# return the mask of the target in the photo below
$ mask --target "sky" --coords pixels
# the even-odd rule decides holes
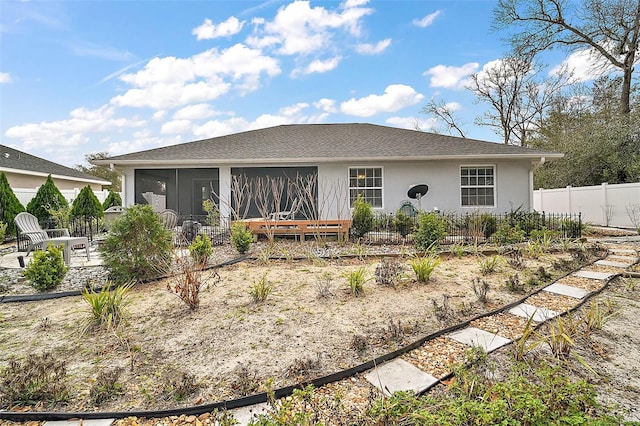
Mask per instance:
[[[0,143],[71,167],[83,163],[86,154],[104,152],[115,155],[283,124],[362,122],[441,133],[446,129],[421,111],[430,99],[442,99],[450,105],[465,128],[467,137],[497,142],[502,139],[490,129],[472,124],[485,107],[465,88],[470,75],[505,56],[508,47],[503,34],[491,30],[495,1],[483,0],[412,1],[392,0],[297,1],[287,0],[251,1],[155,1],[151,0],[85,1],[22,1],[0,0]],[[550,70],[568,60],[580,61],[579,57],[559,57],[547,64]]]

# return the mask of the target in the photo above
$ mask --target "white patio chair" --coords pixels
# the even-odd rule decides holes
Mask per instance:
[[[300,207],[300,203],[297,198],[293,201],[289,210],[271,213],[269,219],[274,220],[293,220]]]
[[[17,214],[14,221],[19,232],[19,236],[25,237],[29,240],[26,257],[35,249],[44,249],[49,242],[54,242],[53,238],[60,237],[71,237],[67,228],[55,229],[49,229],[43,230],[40,225],[36,217],[27,212],[22,212]]]

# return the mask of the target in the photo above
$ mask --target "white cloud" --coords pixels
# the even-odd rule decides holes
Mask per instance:
[[[299,117],[303,110],[307,109],[310,105],[307,103],[301,102],[290,106],[284,107],[279,110],[280,114],[281,114],[286,117]]]
[[[192,129],[192,121],[185,119],[179,120],[172,120],[167,122],[162,125],[160,131],[164,134],[180,134],[189,133]]]
[[[415,117],[403,117],[396,116],[385,119],[385,123],[401,128],[415,130],[425,130],[430,129],[433,125],[434,119],[421,120]]]
[[[10,74],[11,73],[0,72],[0,84],[3,83],[10,83],[12,82],[12,78]]]
[[[210,104],[202,103],[200,104],[188,105],[175,112],[173,116],[173,120],[197,120],[211,117],[220,114],[214,110]]]
[[[193,29],[192,34],[197,36],[197,40],[205,40],[235,35],[241,31],[245,21],[239,21],[236,17],[232,16],[226,20],[216,25],[210,19],[206,19],[201,25]]]
[[[134,134],[132,139],[128,139],[112,142],[108,145],[106,150],[112,155],[117,155],[170,145],[178,144],[183,142],[183,139],[181,135],[177,135],[172,137],[163,137],[155,136],[150,132],[138,132]]]
[[[277,52],[283,55],[306,54],[318,51],[330,45],[337,30],[344,30],[353,36],[358,36],[360,32],[361,18],[372,13],[373,9],[358,7],[364,2],[346,2],[340,11],[330,11],[321,6],[311,7],[309,1],[295,1],[279,9],[277,14],[273,21],[266,21],[254,20],[253,23],[263,27],[263,31],[247,39],[248,43],[253,46],[263,48],[271,46],[276,48]]]
[[[121,50],[110,47],[87,42],[78,42],[71,45],[71,50],[76,56],[91,57],[96,57],[102,59],[114,61],[127,61],[133,59],[134,55],[130,52],[126,50]]]
[[[338,112],[337,108],[335,106],[336,101],[332,99],[324,98],[321,99],[313,103],[313,106],[318,109],[328,113],[334,113]]]
[[[145,121],[136,117],[128,118],[119,118],[115,116],[115,108],[105,105],[97,109],[91,110],[83,107],[72,110],[68,119],[50,122],[30,123],[11,127],[4,133],[8,137],[22,140],[23,147],[28,150],[35,149],[50,150],[56,154],[57,158],[62,158],[63,154],[91,141],[87,133],[107,133],[129,128],[141,127],[147,125]]]
[[[324,73],[334,69],[338,66],[342,58],[339,56],[337,56],[324,61],[320,60],[315,60],[313,61],[303,69],[295,69],[292,73],[292,77],[301,74]]]
[[[346,0],[342,6],[344,9],[351,8],[361,6],[369,3],[369,0]]]
[[[416,19],[412,21],[413,25],[423,28],[430,26],[441,13],[440,9],[437,11],[432,13],[428,15],[427,15],[421,19]]]
[[[275,76],[281,72],[278,62],[274,59],[263,55],[260,51],[241,44],[237,44],[221,51],[213,48],[187,58],[166,57],[151,59],[140,72],[120,75],[120,80],[133,86],[126,93],[116,96],[111,100],[112,104],[121,106],[146,107],[161,109],[208,101],[227,93],[233,87],[243,94],[258,89],[262,75]]]
[[[371,95],[358,99],[353,98],[342,103],[340,109],[344,113],[361,117],[369,117],[381,112],[394,112],[402,109],[408,106],[414,105],[420,102],[424,99],[423,95],[418,93],[410,86],[399,84],[387,86],[383,95]]]
[[[355,51],[361,54],[366,54],[371,55],[378,54],[384,51],[391,43],[391,38],[386,39],[382,40],[375,44],[358,44]]]
[[[559,65],[552,68],[548,74],[555,76],[564,69],[572,73],[572,81],[579,82],[591,81],[603,75],[609,74],[615,69],[608,61],[604,60],[600,54],[591,49],[583,49],[572,53]]]
[[[193,133],[196,137],[203,138],[210,138],[239,132],[248,130],[250,124],[243,118],[237,117],[233,117],[227,120],[212,120],[198,126],[194,126]]]
[[[474,62],[465,64],[460,67],[440,65],[431,68],[423,73],[423,75],[430,75],[430,87],[441,87],[449,89],[457,89],[464,88],[465,82],[468,76],[474,73],[478,69],[479,64]]]
[[[167,113],[167,111],[165,110],[160,110],[153,113],[152,118],[154,121],[158,121],[162,120],[166,117]]]

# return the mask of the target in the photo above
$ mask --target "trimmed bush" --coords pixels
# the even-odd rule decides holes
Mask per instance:
[[[101,204],[89,185],[83,187],[77,197],[73,202],[70,214],[73,217],[90,217],[99,218],[103,217],[103,209]]]
[[[421,212],[418,217],[418,223],[416,231],[414,233],[414,239],[415,245],[418,250],[427,250],[438,245],[439,240],[446,236],[446,227],[445,218],[433,212]]]
[[[253,241],[253,237],[251,233],[244,224],[240,222],[237,222],[231,225],[231,240],[234,246],[239,253],[242,254],[246,253],[249,249]]]
[[[0,172],[0,222],[4,222],[7,226],[6,231],[6,236],[13,236],[16,232],[14,221],[16,215],[26,210],[15,195],[4,172]]]
[[[192,243],[189,247],[189,251],[192,258],[195,263],[199,265],[205,265],[209,257],[213,254],[213,250],[211,240],[207,234],[200,234],[195,237]]]
[[[402,237],[406,237],[407,235],[411,233],[413,226],[413,219],[408,215],[401,210],[398,210],[393,220],[393,225],[395,229]]]
[[[109,193],[104,201],[102,205],[102,209],[103,211],[113,206],[122,206],[122,200],[119,194],[110,190]]]
[[[50,174],[46,181],[38,190],[34,198],[27,204],[27,211],[36,217],[40,223],[44,223],[50,219],[51,215],[48,210],[50,209],[59,210],[69,206],[67,201],[56,186]]]
[[[352,221],[352,230],[357,237],[362,237],[372,230],[374,222],[374,218],[373,209],[370,203],[366,202],[363,197],[359,195],[353,204]]]
[[[33,260],[27,266],[23,273],[33,287],[40,291],[46,291],[57,287],[62,281],[68,270],[64,263],[62,249],[57,247],[51,243],[46,250],[38,250],[33,253]]]
[[[113,222],[109,232],[100,249],[102,254],[103,264],[110,274],[111,279],[119,284],[131,281],[145,281],[165,275],[171,263],[173,246],[171,233],[164,226],[160,218],[149,205],[135,205],[126,209],[124,214]]]

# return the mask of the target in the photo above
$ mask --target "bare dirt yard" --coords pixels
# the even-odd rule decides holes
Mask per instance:
[[[542,254],[521,250],[521,254],[486,252],[445,253],[428,283],[417,282],[410,266],[412,258],[404,249],[396,257],[377,257],[375,247],[357,247],[348,258],[322,258],[310,255],[309,247],[288,244],[272,248],[268,260],[263,242],[252,249],[254,258],[216,270],[221,280],[214,285],[213,271],[203,273],[199,308],[192,310],[166,288],[168,279],[137,285],[130,290],[127,323],[111,330],[88,326],[91,317],[88,303],[80,296],[35,302],[2,304],[0,315],[0,369],[7,367],[11,358],[20,360],[46,353],[65,364],[69,397],[66,402],[33,404],[30,410],[85,411],[125,411],[172,408],[226,400],[263,391],[267,379],[272,379],[276,388],[325,375],[360,364],[450,325],[522,298],[523,294],[507,289],[515,283],[528,293],[596,258],[602,252],[588,251],[586,258],[576,254],[576,247],[559,247]],[[619,335],[594,339],[610,357],[619,349],[617,339],[636,344],[638,327],[630,328],[627,323],[620,323]],[[403,272],[393,286],[376,283],[376,271],[383,262],[399,262]],[[356,297],[348,291],[346,274],[364,267],[368,280],[364,285],[364,293]],[[263,302],[255,302],[250,293],[251,288],[262,281],[273,289]],[[607,373],[615,372],[615,365],[607,366],[608,357],[585,354],[591,364]],[[97,398],[96,387],[107,382],[114,377],[119,385],[102,398]],[[638,392],[637,381],[618,387],[620,378],[606,384],[625,392]],[[482,303],[472,284],[476,279],[476,290],[485,282],[489,286],[487,303]],[[636,305],[638,295],[636,291],[628,303],[620,301],[619,306]],[[612,391],[606,394],[615,401],[618,394]],[[626,317],[620,314],[612,325]],[[304,256],[294,259],[295,250]],[[614,364],[626,361],[616,358]],[[494,271],[486,271],[493,263]]]

